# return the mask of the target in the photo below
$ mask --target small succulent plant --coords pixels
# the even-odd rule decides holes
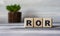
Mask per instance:
[[[21,8],[21,6],[16,4],[12,5],[7,5],[6,8],[8,11],[13,12],[18,12]]]

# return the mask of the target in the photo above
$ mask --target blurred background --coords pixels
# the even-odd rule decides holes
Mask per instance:
[[[29,17],[41,17],[46,18],[44,17],[49,18],[47,17],[52,18],[53,18],[53,22],[60,22],[60,0],[0,0],[0,23],[7,23],[8,21],[8,12],[10,12],[6,10],[6,5],[16,4],[20,4],[21,6],[21,10],[20,10],[22,13],[22,22],[24,18]]]

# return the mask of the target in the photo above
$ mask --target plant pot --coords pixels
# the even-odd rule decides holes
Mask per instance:
[[[12,12],[9,12],[8,15],[8,22],[11,23],[20,23],[21,21],[21,14],[23,13],[19,12],[14,12],[16,13]]]

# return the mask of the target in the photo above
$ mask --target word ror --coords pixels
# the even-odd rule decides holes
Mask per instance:
[[[52,19],[50,18],[25,18],[24,21],[24,26],[27,27],[52,27]]]

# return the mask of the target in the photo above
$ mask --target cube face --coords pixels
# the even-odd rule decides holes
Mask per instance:
[[[52,19],[50,18],[43,18],[43,27],[52,27]]]
[[[34,27],[42,27],[43,25],[43,20],[42,19],[44,18],[34,18]]]
[[[25,18],[24,21],[24,27],[33,27],[33,18]]]
[[[25,18],[24,21],[24,27],[33,27],[31,28],[36,27],[52,27],[52,19],[50,18]]]

